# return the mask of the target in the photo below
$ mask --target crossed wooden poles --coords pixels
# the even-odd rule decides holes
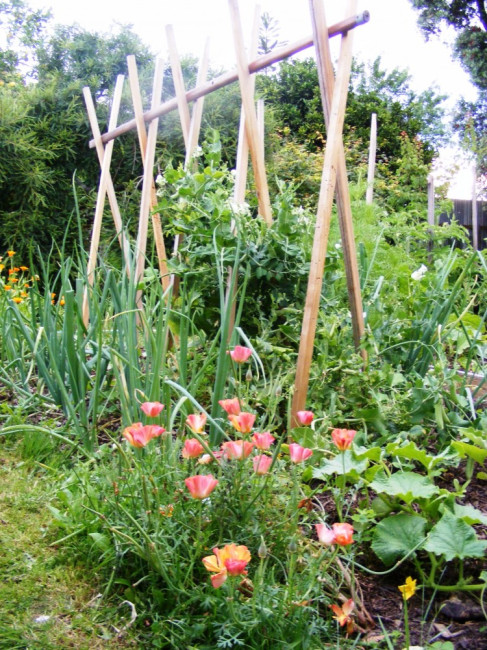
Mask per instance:
[[[238,145],[234,199],[239,203],[244,201],[249,153],[253,168],[260,215],[268,226],[272,226],[272,213],[265,166],[262,116],[259,121],[254,99],[255,73],[308,47],[315,45],[319,83],[327,135],[308,285],[303,317],[292,407],[292,424],[297,425],[296,412],[305,409],[322,286],[333,200],[336,196],[355,346],[359,349],[364,330],[363,313],[342,134],[352,58],[352,44],[353,28],[368,21],[368,12],[356,16],[357,0],[347,0],[347,15],[352,16],[328,28],[322,0],[308,0],[314,34],[263,56],[247,61],[237,0],[228,0],[235,46],[237,68],[207,82],[208,44],[200,63],[196,87],[186,92],[172,28],[167,27],[167,39],[176,97],[161,104],[163,64],[157,60],[154,77],[151,109],[144,113],[134,56],[128,58],[129,79],[135,118],[121,125],[116,126],[122,93],[123,77],[117,79],[107,132],[102,135],[97,122],[94,104],[88,87],[83,90],[93,135],[90,146],[96,148],[101,170],[87,273],[89,287],[93,286],[105,200],[107,196],[128,272],[134,267],[136,281],[142,277],[144,270],[149,219],[151,215],[162,285],[166,293],[176,289],[176,278],[169,274],[160,216],[154,210],[157,202],[154,181],[155,150],[159,117],[178,109],[186,149],[185,164],[190,165],[198,141],[205,95],[238,80],[241,92],[242,112]],[[129,244],[124,233],[122,220],[110,174],[110,165],[115,138],[137,128],[144,169],[135,260],[132,264]],[[341,50],[335,79],[328,38],[341,34]],[[259,13],[256,9],[249,56],[256,57]],[[83,319],[86,325],[89,320],[88,286],[83,301]],[[142,308],[140,291],[137,295],[137,305]],[[176,253],[179,239],[175,240]]]

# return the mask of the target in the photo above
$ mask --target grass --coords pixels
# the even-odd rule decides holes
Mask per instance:
[[[51,471],[35,467],[28,461],[22,460],[22,447],[9,448],[2,444],[0,450],[0,541],[2,549],[0,556],[0,649],[48,650],[58,648],[97,649],[137,647],[130,628],[117,635],[130,621],[131,608],[121,602],[105,602],[99,594],[101,577],[97,576],[92,567],[73,557],[72,553],[50,545],[59,531],[52,528],[52,516],[47,506],[54,497],[56,484]]]

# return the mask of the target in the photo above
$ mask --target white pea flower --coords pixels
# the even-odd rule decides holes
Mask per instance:
[[[424,264],[422,264],[419,269],[418,269],[411,274],[411,278],[416,281],[418,281],[422,279],[425,275],[428,269],[427,268]]]

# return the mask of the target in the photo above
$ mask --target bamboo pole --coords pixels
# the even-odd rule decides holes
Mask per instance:
[[[366,198],[366,204],[369,205],[373,203],[373,189],[375,173],[377,138],[377,114],[372,112],[371,119],[371,124],[369,148],[368,167]]]
[[[130,276],[131,264],[130,244],[123,229],[123,223],[115,192],[111,175],[109,174],[107,180],[107,194],[116,229],[118,240],[124,257],[127,275]],[[101,135],[92,96],[88,87],[83,87],[83,94],[90,124],[96,143],[96,150],[100,165],[102,167],[105,154],[105,150],[101,139]]]
[[[147,135],[146,126],[143,117],[143,107],[135,56],[129,55],[127,59],[130,86],[135,117],[137,124],[137,128],[140,150],[143,163],[145,163],[146,150],[147,146]],[[167,291],[170,285],[169,273],[167,265],[167,257],[161,223],[160,213],[152,212],[152,222],[154,237],[158,259],[159,268],[161,276],[161,283],[164,291]],[[155,185],[153,175],[152,177],[150,203],[151,211],[157,206],[157,198]]]
[[[263,55],[252,61],[248,65],[249,72],[253,74],[280,61],[306,49],[313,45],[313,37],[305,37],[291,44],[275,50],[269,54]],[[194,101],[238,80],[238,70],[231,70],[186,93],[186,98],[188,102]],[[352,16],[330,27],[328,31],[328,36],[333,37],[344,34],[353,29],[368,22],[370,18],[370,13],[366,11],[360,14]],[[155,118],[171,112],[177,108],[177,99],[173,98],[144,113],[144,122],[150,122]],[[136,128],[136,121],[133,119],[124,123],[102,135],[102,140],[104,144],[113,139]],[[90,140],[89,145],[91,149],[95,146],[94,140]]]
[[[143,278],[147,240],[148,221],[151,203],[151,199],[153,182],[153,168],[154,164],[158,125],[158,119],[156,118],[149,124],[144,162],[144,170],[139,217],[139,225],[136,248],[136,253],[137,257],[136,261],[135,280],[138,283]],[[152,98],[152,106],[155,107],[160,100],[162,91],[164,66],[162,60],[158,59],[156,62],[153,85]],[[139,308],[143,307],[141,302],[142,291],[138,290],[136,297],[136,301]]]
[[[245,113],[245,130],[250,152],[254,175],[258,202],[259,212],[268,225],[272,225],[272,213],[263,152],[260,144],[258,124],[253,98],[253,86],[246,59],[243,35],[241,26],[237,0],[228,0],[230,11],[237,63],[237,67],[242,100]]]
[[[94,281],[94,274],[99,246],[103,214],[108,183],[110,176],[110,167],[113,149],[114,141],[110,141],[105,148],[102,165],[95,211],[94,221],[87,269],[87,277],[88,285],[92,288]],[[124,78],[122,74],[117,77],[109,123],[109,131],[116,127],[121,100]],[[89,306],[88,293],[89,287],[87,286],[84,291],[82,309],[82,316],[85,327],[87,327],[89,322]]]
[[[292,427],[297,425],[296,413],[305,408],[318,314],[321,297],[321,292],[335,186],[340,159],[344,161],[342,133],[352,58],[352,36],[350,32],[343,36],[334,91],[329,87],[327,73],[322,66],[330,67],[333,76],[324,12],[320,0],[309,0],[314,31],[316,36],[315,45],[317,49],[318,67],[320,74],[320,86],[325,96],[324,109],[328,116],[326,147],[317,213],[307,293],[304,311],[298,358],[292,407]]]

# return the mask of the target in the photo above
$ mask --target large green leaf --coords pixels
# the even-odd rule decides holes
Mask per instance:
[[[474,445],[459,441],[454,441],[456,442],[452,442],[452,447],[456,449],[463,459],[466,455],[482,465],[487,457],[487,449],[483,449]]]
[[[424,549],[439,555],[443,555],[447,562],[455,558],[479,557],[483,556],[487,547],[487,541],[478,539],[473,528],[466,523],[449,512],[445,512],[442,518],[431,530],[424,545]]]
[[[395,561],[405,556],[416,548],[420,547],[426,538],[424,532],[427,521],[420,516],[404,513],[385,518],[376,525],[373,534],[372,548],[378,557],[386,564],[391,564]]]
[[[370,485],[371,489],[378,493],[385,493],[393,496],[397,496],[409,504],[415,499],[424,498],[428,499],[439,492],[439,488],[427,477],[411,472],[405,471],[403,472],[397,472],[390,476],[383,474],[377,475]]]
[[[487,516],[481,511],[477,509],[473,506],[469,504],[463,505],[455,503],[453,508],[453,512],[456,517],[465,521],[468,525],[477,524],[482,524],[487,526]]]

